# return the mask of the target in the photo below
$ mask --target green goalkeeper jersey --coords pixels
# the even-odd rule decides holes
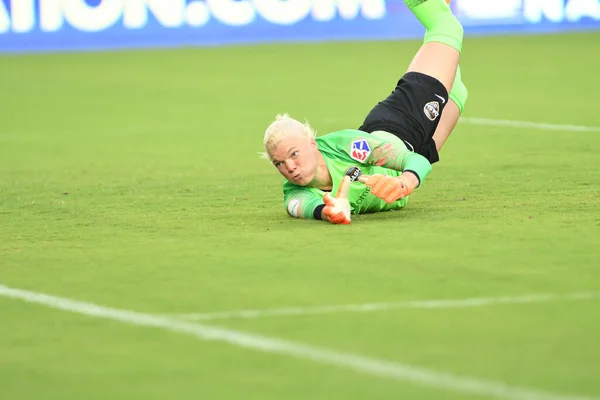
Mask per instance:
[[[416,174],[422,183],[431,170],[431,165],[426,158],[407,149],[404,143],[398,138],[390,133],[379,131],[371,134],[356,130],[343,130],[324,135],[316,138],[318,148],[324,158],[333,182],[332,193],[336,193],[344,175],[350,168],[357,167],[365,175],[383,174],[393,176],[400,176],[403,171],[410,171]],[[289,215],[293,217],[310,219],[319,218],[314,212],[323,204],[324,191],[317,188],[295,185],[285,179],[283,187],[285,207]],[[352,214],[360,214],[399,209],[405,207],[408,201],[408,197],[389,204],[370,193],[370,188],[356,180],[351,185],[348,198],[351,208]]]

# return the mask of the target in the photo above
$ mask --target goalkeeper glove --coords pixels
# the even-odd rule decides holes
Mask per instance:
[[[390,204],[396,201],[404,198],[412,193],[415,190],[405,182],[402,177],[395,177],[379,174],[361,177],[360,181],[364,183],[367,186],[371,188],[370,193],[385,201],[386,203]]]
[[[323,198],[325,205],[323,212],[328,221],[334,224],[351,224],[350,212],[351,212],[349,200],[347,199],[351,181],[349,176],[344,176],[337,193],[334,198],[330,193],[325,193]]]

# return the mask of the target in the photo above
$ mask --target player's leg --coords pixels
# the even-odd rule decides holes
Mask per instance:
[[[417,53],[407,72],[398,83],[393,92],[384,100],[378,103],[370,112],[359,129],[366,132],[381,130],[392,133],[404,141],[408,148],[424,156],[433,164],[439,160],[438,150],[446,140],[457,122],[460,108],[465,103],[458,98],[463,96],[450,95],[452,89],[461,79],[456,79],[462,44],[463,31],[460,23],[454,16],[445,0],[404,0],[407,5],[427,29],[423,45]],[[436,132],[439,144],[433,139]],[[446,105],[450,108],[446,114]]]
[[[437,78],[449,91],[449,101],[444,108],[438,124],[433,135],[433,139],[437,150],[441,149],[457,123],[459,118],[463,111],[468,97],[468,91],[463,82],[460,69],[457,62],[455,74],[452,80],[452,84],[448,86],[447,79],[451,76],[456,56],[462,49],[462,40],[458,41],[462,34],[456,20],[447,16],[448,12],[440,2],[430,5],[430,10],[416,8],[425,1],[419,0],[407,1],[407,5],[415,10],[415,14],[423,23],[427,30],[424,40],[423,48],[420,49],[409,67],[409,71],[420,72]],[[429,44],[436,41],[449,46],[445,52],[450,54],[437,53],[433,50],[434,46]],[[434,9],[445,10],[436,12],[446,16],[438,19],[431,17]],[[445,0],[449,5],[452,0]],[[432,63],[431,59],[440,60]]]
[[[426,28],[426,32],[423,44],[414,57],[409,66],[407,72],[418,72],[435,78],[441,82],[449,93],[452,88],[460,58],[460,53],[462,49],[463,27],[453,14],[446,0],[404,0],[407,6]]]
[[[439,152],[455,127],[458,121],[460,116],[460,112],[457,105],[451,101],[445,107],[438,125],[433,136],[433,140],[435,144],[437,151]]]
[[[443,110],[439,123],[433,135],[434,142],[438,151],[441,149],[456,125],[464,109],[468,96],[468,91],[462,80],[460,69],[458,66],[453,86],[449,96],[450,100]]]

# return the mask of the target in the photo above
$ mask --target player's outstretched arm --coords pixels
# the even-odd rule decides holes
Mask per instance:
[[[301,219],[310,219],[321,220],[336,224],[349,224],[351,221],[351,209],[348,198],[350,186],[350,177],[345,177],[340,184],[335,196],[328,192],[323,195],[322,191],[315,188],[284,186],[284,202],[286,210],[289,216]]]

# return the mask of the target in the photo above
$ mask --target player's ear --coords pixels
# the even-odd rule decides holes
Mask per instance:
[[[316,149],[318,148],[315,138],[310,138],[310,143],[312,148]]]

